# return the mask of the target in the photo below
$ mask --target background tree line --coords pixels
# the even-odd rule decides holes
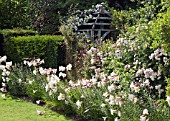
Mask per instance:
[[[66,16],[68,16],[70,10],[82,10],[91,8],[92,6],[102,2],[107,2],[108,6],[117,10],[137,9],[142,6],[143,6],[143,3],[149,3],[153,4],[158,7],[157,5],[161,3],[161,0],[143,0],[145,1],[137,0],[125,0],[123,1],[115,0],[67,0],[0,0],[0,29],[11,29],[15,28],[32,29],[36,30],[41,34],[56,34],[60,25],[60,18]]]

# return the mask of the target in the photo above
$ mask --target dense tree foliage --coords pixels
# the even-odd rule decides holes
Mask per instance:
[[[0,29],[13,28],[17,28],[17,27],[30,29],[28,28],[33,28],[39,32],[41,34],[56,34],[57,31],[60,24],[61,17],[68,16],[75,10],[82,10],[91,8],[92,6],[102,2],[105,2],[108,6],[117,11],[127,10],[131,10],[136,16],[131,16],[133,17],[144,18],[148,17],[152,18],[155,14],[156,13],[158,13],[160,9],[162,9],[163,4],[167,3],[168,0],[137,0],[128,0],[124,1],[114,0],[65,0],[0,0]],[[144,11],[148,11],[148,15],[144,14],[147,13]],[[131,14],[126,13],[129,15]]]

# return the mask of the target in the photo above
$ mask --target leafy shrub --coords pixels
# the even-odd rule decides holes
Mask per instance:
[[[32,30],[18,29],[2,29],[4,30],[0,30],[0,56],[1,56],[5,55],[4,50],[4,41],[9,40],[7,39],[11,37],[22,36],[35,35],[38,33]]]
[[[5,53],[8,57],[8,59],[14,61],[12,62],[17,63],[23,61],[23,58],[40,58],[45,60],[46,62],[45,67],[57,67],[58,61],[57,63],[58,57],[58,46],[61,46],[63,41],[63,37],[61,36],[55,36],[45,35],[43,36],[24,36],[14,37],[8,38],[8,40],[4,42],[4,49]],[[64,56],[64,52],[62,55]]]
[[[170,13],[170,8],[168,8],[167,12],[163,13],[159,13],[156,21],[152,22],[152,30],[150,32],[154,40],[153,45],[152,43],[152,47],[156,48],[160,46],[162,46],[166,51],[170,51],[170,38],[169,40],[170,36],[170,15],[169,17]]]

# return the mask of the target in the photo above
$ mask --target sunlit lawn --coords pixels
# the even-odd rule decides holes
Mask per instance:
[[[6,99],[4,99],[1,97],[2,93],[0,93],[0,121],[72,121],[72,120],[67,118],[64,116],[47,109],[45,107],[39,106],[35,104],[30,103],[32,102],[27,102],[23,100],[16,98],[15,99],[8,96]],[[35,109],[41,110],[43,113],[43,115],[38,115],[37,110]]]

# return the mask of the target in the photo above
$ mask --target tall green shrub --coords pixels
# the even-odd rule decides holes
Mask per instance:
[[[44,35],[42,36],[22,36],[7,38],[9,39],[4,42],[4,49],[5,53],[8,57],[8,59],[13,61],[15,63],[21,62],[23,59],[24,58],[39,58],[44,59],[46,63],[44,66],[47,67],[57,67],[58,53],[58,46],[62,45],[63,37],[61,36],[56,36]]]
[[[37,32],[32,30],[27,30],[19,28],[14,28],[16,29],[6,29],[0,30],[0,56],[3,56],[4,55],[3,46],[5,44],[3,44],[6,39],[7,41],[9,37],[11,37],[16,36],[14,37],[18,36],[22,36],[35,35],[37,34]]]

